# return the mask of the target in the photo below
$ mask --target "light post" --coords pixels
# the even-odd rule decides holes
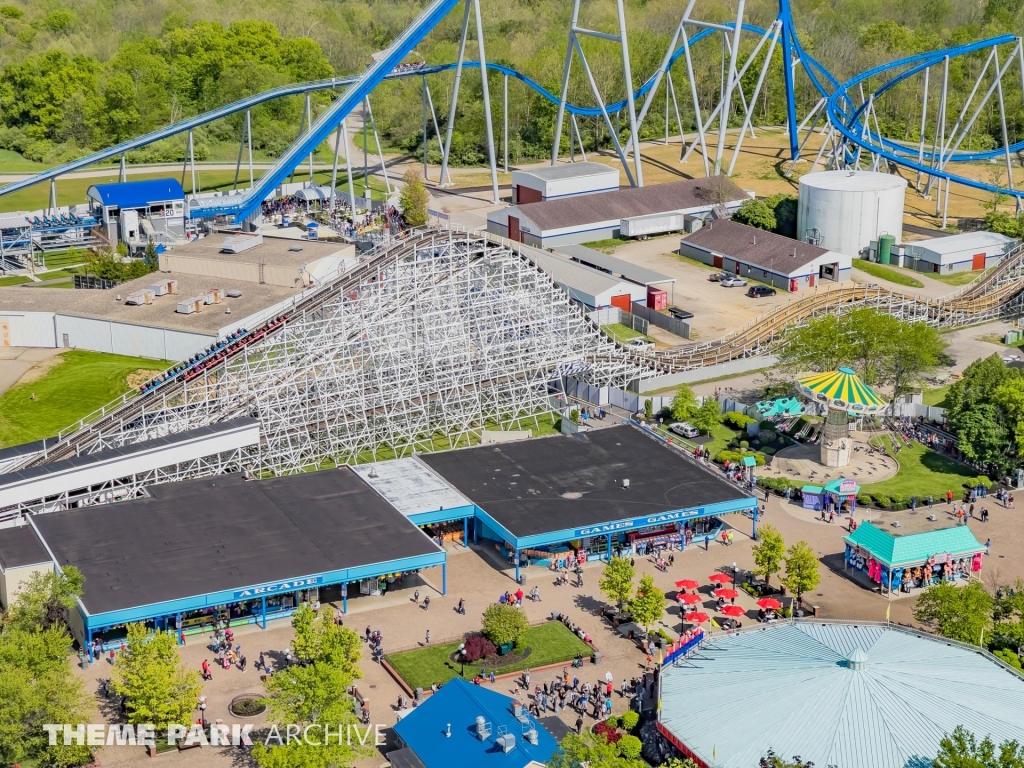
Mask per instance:
[[[461,643],[458,647],[458,652],[460,660],[461,665],[461,669],[460,676],[464,678],[465,656],[465,644]]]
[[[206,730],[205,712],[207,706],[205,701],[200,701],[199,707],[201,714],[201,726],[204,731]]]
[[[733,576],[733,588],[736,588],[737,581],[738,567],[736,562],[733,562],[731,567]]]

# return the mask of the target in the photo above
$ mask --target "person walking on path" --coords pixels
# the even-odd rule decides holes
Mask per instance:
[[[460,598],[459,602],[456,608],[456,612],[461,615],[465,615],[465,599]]]
[[[418,604],[419,602],[419,598],[420,594],[418,589],[414,591],[413,598],[413,602]]]
[[[428,629],[426,630],[425,639],[425,645],[429,645],[430,643],[430,630]]]
[[[430,602],[430,597],[426,595],[423,602],[423,606],[424,610],[429,610]]]
[[[991,550],[991,540],[992,539],[988,538],[985,544],[986,548],[986,554],[990,554]]]
[[[946,495],[947,505],[952,503],[953,495],[953,494],[951,490],[947,490]]]
[[[584,721],[582,716],[578,716],[575,724],[577,735],[581,735],[583,724],[584,726]]]

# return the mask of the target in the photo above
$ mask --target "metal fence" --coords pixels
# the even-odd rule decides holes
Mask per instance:
[[[612,324],[622,324],[642,334],[647,335],[649,323],[642,318],[616,307],[612,307],[589,312],[588,316],[594,323],[600,326]]]
[[[670,316],[659,313],[650,309],[639,302],[632,302],[632,313],[647,321],[676,335],[686,339],[690,339],[690,323],[684,320],[680,320]]]

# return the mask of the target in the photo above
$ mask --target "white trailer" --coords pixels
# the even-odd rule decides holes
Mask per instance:
[[[644,239],[651,235],[682,231],[685,225],[685,215],[680,212],[652,214],[620,219],[620,236]]]

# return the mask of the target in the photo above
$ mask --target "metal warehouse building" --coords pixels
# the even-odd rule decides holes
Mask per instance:
[[[850,256],[732,221],[715,221],[682,240],[680,244],[680,254],[694,258],[704,263],[743,277],[749,277],[791,292],[813,287],[822,281],[843,281],[851,279],[852,260]]]
[[[720,203],[728,210],[734,210],[752,196],[724,177],[715,177],[714,181],[700,178],[647,187],[639,187],[511,206],[488,214],[487,231],[517,242],[544,248],[551,248],[620,236],[621,220],[675,212],[692,216],[706,216]]]
[[[979,271],[996,265],[1003,259],[1006,253],[1016,242],[1013,238],[995,232],[978,231],[943,237],[939,237],[903,245],[902,266],[920,271],[947,274],[965,271]]]
[[[619,171],[615,168],[598,163],[586,162],[579,162],[548,167],[526,170],[516,170],[512,172],[513,204],[524,204],[593,193],[619,190]]]

